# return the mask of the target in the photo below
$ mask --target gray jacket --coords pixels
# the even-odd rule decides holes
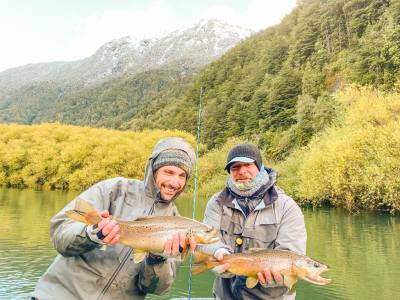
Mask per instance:
[[[65,211],[74,208],[76,200],[73,200],[52,219],[50,231],[52,243],[59,253],[44,275],[40,279],[32,296],[41,300],[50,299],[83,299],[87,300],[96,299],[102,294],[104,299],[144,299],[146,293],[160,294],[169,290],[175,278],[179,262],[175,259],[168,259],[161,264],[151,265],[147,264],[146,260],[138,264],[134,263],[130,248],[119,244],[112,246],[102,247],[98,244],[93,242],[86,237],[86,225],[69,219],[65,215]],[[160,152],[171,148],[185,150],[194,163],[195,158],[193,149],[181,139],[177,138],[162,139],[156,146],[146,166],[144,181],[122,178],[109,179],[98,183],[82,193],[79,197],[94,204],[99,211],[109,210],[112,215],[121,219],[132,220],[145,215],[177,215],[178,212],[174,203],[160,201],[160,193],[155,184],[152,167],[153,160]]]
[[[274,197],[271,204],[265,204],[271,202],[261,201],[253,211],[246,218],[239,205],[236,199],[232,197],[227,197],[223,194],[226,190],[222,192],[215,194],[209,201],[206,208],[204,222],[215,227],[220,229],[221,238],[223,243],[236,252],[241,252],[250,248],[258,248],[281,249],[294,251],[303,254],[306,252],[306,231],[303,214],[297,204],[279,188],[275,184],[275,172],[268,173],[272,184],[269,190],[269,197]],[[286,287],[275,287],[263,288],[260,284],[252,289],[245,288],[243,278],[227,278],[217,277],[214,282],[213,290],[214,294],[217,298],[227,300],[240,298],[245,299],[294,299],[295,295],[288,295]],[[236,239],[240,237],[243,241],[242,247],[237,245]],[[240,285],[240,295],[234,293],[236,290],[234,285]]]

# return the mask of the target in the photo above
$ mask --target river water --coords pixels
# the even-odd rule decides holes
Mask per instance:
[[[345,211],[337,209],[303,209],[306,221],[308,236],[307,252],[309,256],[329,265],[331,270],[323,275],[334,280],[329,286],[316,286],[300,281],[297,287],[297,300],[348,299],[400,299],[400,218],[381,213],[360,213],[352,216]],[[71,199],[76,196],[76,192],[67,193],[52,191],[41,191],[6,189],[0,189],[0,299],[26,299],[34,287],[38,279],[56,255],[49,238],[49,219]],[[161,296],[148,296],[147,299],[166,299],[187,297],[188,265],[183,265],[173,288],[168,294]],[[191,297],[210,297],[214,273],[208,272],[193,277]],[[178,204],[181,214],[191,217],[191,205],[190,201],[178,200]],[[198,203],[196,218],[201,219],[205,203]]]

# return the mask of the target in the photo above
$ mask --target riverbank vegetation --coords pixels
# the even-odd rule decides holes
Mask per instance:
[[[156,130],[139,132],[124,132],[113,130],[52,124],[46,124],[30,126],[13,124],[9,125],[0,124],[0,186],[9,187],[43,189],[83,190],[96,182],[106,178],[121,176],[139,178],[143,176],[145,165],[154,145],[160,138],[170,136],[181,136],[194,144],[194,138],[189,134],[177,130],[166,131]]]
[[[32,101],[16,101],[17,105],[13,110],[7,96],[0,106],[5,121],[13,120],[13,112],[18,112],[18,119],[28,123],[58,120],[82,125],[111,127],[141,132],[126,132],[49,124],[33,126],[0,125],[0,186],[54,189],[82,189],[103,178],[121,176],[141,178],[146,160],[156,140],[165,135],[184,136],[193,142],[197,127],[199,91],[202,90],[203,119],[201,135],[204,149],[200,162],[199,194],[201,199],[209,198],[213,193],[223,187],[226,177],[223,167],[228,149],[237,141],[251,140],[260,148],[270,164],[278,169],[280,185],[300,203],[316,205],[324,203],[353,210],[364,209],[400,211],[399,147],[400,35],[400,2],[381,0],[343,0],[337,1],[307,0],[298,2],[298,6],[277,25],[261,31],[245,40],[208,66],[189,78],[171,69],[147,73],[135,78],[120,78],[103,85],[101,89],[91,88],[57,100],[53,94],[47,92],[47,87],[26,94]],[[45,99],[48,107],[58,106],[53,119],[39,103]]]
[[[293,151],[284,161],[272,161],[271,156],[265,155],[265,164],[272,167],[278,171],[278,184],[300,204],[317,206],[326,204],[330,206],[341,207],[354,211],[365,209],[372,210],[388,210],[394,213],[400,211],[400,147],[400,95],[395,93],[388,94],[369,88],[358,88],[354,87],[346,89],[334,97],[337,107],[341,107],[341,114],[331,122],[333,124],[312,138],[308,146],[300,147]],[[244,141],[237,139],[231,139],[223,146],[209,152],[200,159],[199,199],[208,199],[217,191],[222,189],[226,180],[227,173],[223,171],[226,155],[231,147],[236,143]]]
[[[281,175],[281,183],[287,192],[303,203],[317,204],[326,203],[354,210],[365,208],[375,210],[382,209],[400,212],[400,94],[388,94],[367,88],[344,90],[337,99],[345,108],[343,114],[336,120],[334,124],[312,139],[309,145],[293,152],[286,160],[278,165]]]
[[[350,87],[333,96],[334,105],[340,111],[327,127],[312,138],[308,146],[297,146],[284,160],[275,160],[264,151],[265,164],[278,170],[278,184],[299,203],[305,205],[319,205],[326,204],[354,211],[362,209],[400,211],[400,118],[400,95],[396,93],[384,93],[372,88],[360,87]],[[118,176],[142,178],[145,164],[157,140],[166,136],[180,136],[195,144],[195,139],[192,135],[179,131],[148,130],[141,132],[128,132],[53,124],[32,125],[0,125],[0,185],[6,187],[45,189],[82,190],[102,179]],[[239,138],[229,139],[224,145],[204,152],[199,161],[198,199],[201,207],[216,192],[223,188],[228,174],[223,169],[227,153],[232,146],[246,140]],[[194,184],[191,180],[186,196],[191,197]]]

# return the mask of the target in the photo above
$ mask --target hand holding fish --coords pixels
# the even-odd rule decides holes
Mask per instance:
[[[110,213],[106,210],[98,213],[98,218],[97,222],[93,224],[89,224],[86,228],[86,232],[90,240],[96,243],[106,245],[113,245],[119,242],[120,238],[120,227],[115,220],[112,220]]]
[[[180,255],[183,250],[186,246],[186,236],[184,233],[180,232],[173,235],[171,239],[167,240],[166,244],[165,245],[163,255],[168,256],[175,256]],[[192,251],[194,251],[196,247],[196,243],[194,239],[191,237],[189,239],[189,246]]]
[[[195,252],[195,263],[192,268],[192,273],[197,274],[210,269],[224,276],[234,275],[247,277],[246,284],[246,288],[254,288],[259,282],[264,286],[274,283],[274,285],[286,285],[292,294],[295,290],[295,284],[299,278],[317,285],[324,285],[328,284],[332,281],[319,275],[328,270],[327,266],[304,255],[285,250],[276,250],[268,249],[252,248],[241,253],[225,254],[215,252],[214,257],[200,251]]]
[[[100,212],[102,219],[97,225],[100,230],[98,236],[105,244],[112,245],[117,244],[120,238],[120,227],[115,220],[110,219],[110,214],[107,210],[103,210],[105,211]],[[101,236],[102,234],[103,238]]]
[[[224,255],[227,255],[232,254],[225,248],[219,248],[219,249],[215,251],[214,256],[217,260],[217,261],[222,262],[224,258]],[[226,264],[220,265],[218,271],[219,273],[223,273],[227,271],[230,267],[230,264],[228,263],[224,263]]]
[[[265,286],[270,285],[282,285],[283,283],[283,278],[280,272],[274,270],[269,268],[266,268],[261,271],[257,273],[257,277],[260,283]],[[224,255],[227,255],[232,254],[225,248],[219,248],[219,249],[215,251],[214,256],[217,260],[217,261],[222,262],[224,259]],[[223,273],[227,271],[230,267],[230,263],[225,263],[222,265],[218,266],[217,272],[222,273]]]
[[[257,273],[257,277],[260,283],[265,286],[268,285],[282,285],[283,283],[283,278],[281,274],[279,272],[269,268],[265,268],[260,272]]]
[[[88,201],[78,198],[75,204],[75,208],[65,212],[66,216],[76,221],[87,224],[86,231],[90,240],[97,243],[113,245],[117,243],[134,248],[134,259],[137,264],[143,260],[149,252],[157,255],[164,254],[167,256],[181,254],[181,259],[185,259],[188,249],[194,250],[197,244],[211,244],[218,241],[218,231],[214,228],[210,226],[194,220],[179,216],[150,216],[140,217],[131,221],[118,219],[110,215],[108,211],[98,212],[94,206]]]

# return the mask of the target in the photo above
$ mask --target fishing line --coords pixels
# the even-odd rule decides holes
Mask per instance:
[[[201,86],[199,95],[198,116],[197,124],[196,143],[196,155],[195,170],[194,183],[193,200],[192,215],[192,219],[195,219],[196,203],[197,197],[197,193],[198,171],[198,166],[199,150],[200,138],[201,120],[202,106],[203,86],[202,88]],[[192,268],[193,256],[192,252],[190,252],[189,259],[189,267],[188,290],[188,300],[192,299],[191,298],[192,280]]]

